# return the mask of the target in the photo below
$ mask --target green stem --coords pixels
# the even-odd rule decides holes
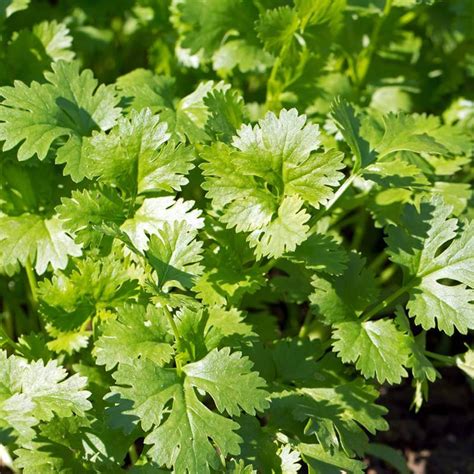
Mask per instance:
[[[375,257],[373,261],[369,264],[368,269],[374,272],[377,272],[383,265],[386,262],[387,258],[385,251],[382,251]]]
[[[325,207],[325,212],[329,211],[337,202],[351,185],[358,175],[355,173],[349,176],[346,180],[338,189],[332,198],[330,199]]]
[[[128,453],[129,451],[130,460],[132,465],[135,465],[137,462],[139,457],[138,456],[137,450],[135,444],[133,443],[130,447]]]
[[[354,232],[353,238],[351,244],[351,248],[355,250],[359,249],[362,242],[368,220],[368,216],[366,212],[361,212],[358,214],[359,218]]]
[[[300,329],[298,336],[301,338],[305,337],[309,333],[310,327],[313,317],[312,313],[310,309],[308,309],[307,313],[306,313],[304,321]]]
[[[310,222],[311,228],[308,234],[312,234],[316,232],[317,223],[337,202],[351,185],[357,176],[357,173],[350,175],[345,181],[338,189],[332,198],[328,201],[327,205],[323,208],[312,218]]]
[[[28,259],[26,263],[25,268],[29,285],[30,289],[32,302],[35,309],[38,303],[37,288],[37,282],[36,278],[30,259]]]
[[[4,331],[7,337],[13,342],[13,338],[15,337],[14,318],[8,302],[7,302],[5,298],[3,302],[4,310],[4,318],[5,322],[4,323],[5,329]],[[1,326],[0,329],[1,331]]]
[[[415,282],[411,281],[410,283],[401,287],[375,306],[374,308],[366,313],[361,315],[361,320],[367,321],[388,307],[413,286]]]
[[[268,262],[261,267],[260,268],[261,273],[265,274],[274,267],[277,261],[277,259],[273,258],[271,258]]]
[[[181,336],[178,328],[171,313],[165,305],[162,306],[166,317],[169,323],[174,335],[176,342],[177,342],[179,346],[181,342]],[[179,357],[175,357],[175,361],[177,370],[180,374],[182,369],[181,365],[181,361]]]
[[[386,284],[395,274],[399,268],[394,264],[393,263],[383,270],[379,278],[378,277],[378,282],[381,286],[382,285]]]
[[[14,342],[4,329],[0,326],[0,347],[1,349],[2,345],[8,345],[13,349],[15,348],[15,344]],[[3,342],[2,344],[2,340],[3,338]]]
[[[450,365],[456,365],[456,361],[455,357],[439,354],[429,351],[425,350],[424,352],[426,356],[430,358],[444,363]]]
[[[369,44],[366,50],[364,50],[365,55],[360,58],[364,61],[359,61],[357,74],[359,91],[364,85],[375,53],[377,49],[379,37],[386,19],[391,11],[392,5],[392,0],[386,0],[385,6],[382,15],[378,19],[375,24],[371,35]]]

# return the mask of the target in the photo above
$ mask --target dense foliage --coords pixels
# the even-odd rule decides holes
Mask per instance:
[[[373,442],[376,431],[390,429],[377,399],[381,385],[413,381],[413,410],[420,409],[441,366],[453,365],[473,377],[473,353],[466,344],[474,323],[474,250],[470,161],[474,134],[474,3],[469,0],[180,0],[54,1],[0,0],[0,342],[0,441],[3,463],[23,473],[142,472],[314,473],[363,472],[365,455],[380,456],[404,472],[403,458],[396,451]]]

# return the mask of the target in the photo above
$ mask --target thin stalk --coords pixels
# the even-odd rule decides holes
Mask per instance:
[[[359,220],[356,226],[351,244],[351,248],[355,250],[359,249],[363,239],[365,233],[366,227],[368,220],[368,216],[366,212],[362,212],[358,214]]]
[[[326,214],[337,202],[351,185],[354,180],[357,176],[356,172],[355,174],[350,175],[345,181],[338,189],[334,195],[328,202],[326,206],[322,209],[312,218],[310,222],[311,226],[309,233],[310,234],[316,233],[316,228],[318,220]]]
[[[274,106],[279,104],[279,97],[281,93],[281,89],[278,85],[277,75],[282,64],[283,58],[286,54],[287,50],[289,47],[289,43],[285,43],[282,47],[280,53],[276,59],[274,63],[267,83],[267,87],[266,100],[265,105],[267,110],[272,110]],[[278,101],[275,99],[278,95]]]
[[[30,289],[31,297],[33,305],[36,309],[37,303],[38,305],[37,286],[37,282],[36,277],[34,271],[32,267],[31,261],[28,257],[28,259],[26,263],[25,268]]]
[[[178,328],[171,313],[165,305],[163,305],[163,310],[173,332],[175,339],[178,344],[180,344],[181,340],[181,336]],[[181,365],[181,361],[179,357],[175,357],[176,368],[177,368],[178,373],[181,373],[182,366]]]
[[[425,350],[424,353],[426,356],[430,358],[444,363],[450,365],[456,365],[456,358],[451,356],[448,356],[440,354]]]
[[[398,268],[395,264],[391,263],[388,267],[383,270],[379,278],[378,277],[378,282],[381,286],[382,285],[386,284],[393,276],[396,272]]]
[[[378,46],[378,42],[383,25],[391,10],[392,6],[392,0],[386,0],[386,1],[382,15],[379,17],[375,24],[371,35],[369,44],[365,51],[365,56],[361,57],[364,61],[359,63],[357,70],[357,78],[359,91],[364,86],[373,58]]]
[[[311,323],[313,318],[313,315],[310,309],[308,309],[307,313],[306,313],[304,321],[300,329],[298,336],[301,338],[306,337],[309,332]]]
[[[383,265],[386,261],[387,260],[387,256],[385,252],[383,251],[378,254],[377,255],[372,262],[368,265],[368,269],[374,272],[377,272]]]
[[[342,196],[345,192],[351,185],[357,176],[357,172],[349,176],[346,180],[338,189],[335,193],[333,197],[329,200],[325,208],[325,213],[329,211],[336,203]]]
[[[380,302],[371,310],[361,316],[361,320],[367,321],[382,311],[387,308],[401,296],[409,290],[414,284],[413,281],[405,285],[397,290]]]
[[[3,328],[0,325],[0,349],[2,346],[1,339],[3,339],[3,344],[7,344],[8,345],[13,349],[15,348],[15,343]]]
[[[265,274],[274,267],[277,261],[277,259],[273,258],[271,258],[267,263],[260,268],[260,271],[264,274]]]
[[[4,310],[4,318],[5,332],[9,339],[13,340],[15,336],[14,319],[12,312],[6,300],[6,298],[3,302]]]
[[[128,451],[130,459],[132,465],[135,465],[139,459],[136,447],[134,443],[130,446],[130,447]]]

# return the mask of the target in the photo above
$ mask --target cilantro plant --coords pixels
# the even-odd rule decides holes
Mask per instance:
[[[386,409],[378,400],[381,387],[407,382],[413,384],[413,410],[420,410],[443,366],[456,366],[472,378],[472,349],[464,346],[474,325],[474,243],[470,165],[474,133],[474,35],[470,0],[330,0],[141,0],[57,2],[0,1],[0,449],[0,464],[25,474],[103,472],[162,473],[363,473],[367,455],[379,457],[406,473],[402,454],[376,442],[376,432],[387,430]]]

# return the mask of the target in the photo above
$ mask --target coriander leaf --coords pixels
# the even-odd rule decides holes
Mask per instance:
[[[36,273],[40,275],[46,272],[49,264],[55,269],[64,269],[70,256],[81,256],[81,248],[66,231],[62,221],[55,216],[49,219],[44,219],[38,215],[30,214],[25,214],[14,217],[0,215],[0,268],[8,274],[12,274],[18,270],[18,265],[25,266],[30,262],[35,264]]]
[[[102,327],[102,333],[95,345],[95,352],[97,364],[105,366],[107,370],[111,370],[118,364],[132,365],[135,360],[146,358],[160,365],[170,361],[173,354],[173,350],[170,344],[171,340],[168,334],[168,328],[163,324],[166,319],[162,309],[151,306],[146,307],[139,305],[126,305],[118,311],[117,319],[106,321]]]
[[[227,348],[220,351],[214,350],[200,361],[184,366],[182,376],[174,369],[162,369],[146,359],[138,361],[132,366],[122,365],[114,375],[118,386],[113,388],[113,393],[118,393],[126,399],[133,401],[133,408],[127,412],[140,418],[143,429],[148,433],[144,442],[151,445],[149,452],[150,457],[159,464],[174,468],[178,472],[197,472],[210,473],[210,468],[217,469],[219,465],[219,457],[210,439],[214,442],[223,456],[239,453],[240,438],[234,431],[240,426],[230,419],[209,410],[198,398],[195,390],[206,391],[213,399],[220,411],[238,414],[243,410],[252,413],[267,407],[267,394],[262,388],[265,382],[250,370],[252,364],[238,353],[232,354]],[[244,395],[244,399],[235,396],[235,389]],[[170,414],[164,420],[165,410]]]
[[[293,252],[287,255],[288,259],[294,262],[303,264],[307,269],[318,271],[329,274],[341,274],[346,268],[349,257],[340,244],[337,243],[331,236],[320,233],[313,233]]]
[[[183,222],[193,229],[199,229],[203,227],[203,218],[200,217],[201,211],[197,209],[193,210],[194,201],[184,201],[181,197],[177,200],[170,196],[150,198],[144,200],[140,208],[128,219],[122,224],[121,229],[128,235],[132,242],[138,250],[142,251],[146,249],[148,245],[149,235],[158,233],[164,227],[165,223],[171,224],[174,222]]]
[[[242,357],[240,352],[230,353],[230,349],[226,347],[221,350],[212,350],[205,358],[187,365],[183,369],[188,379],[192,385],[208,393],[213,399],[220,413],[225,411],[232,416],[238,415],[242,411],[252,415],[268,407],[267,399],[268,394],[264,389],[264,380],[255,372],[251,372],[252,362],[246,357]]]
[[[326,323],[336,323],[348,320],[353,320],[365,310],[373,301],[377,299],[379,293],[374,276],[371,271],[364,267],[365,260],[357,254],[353,252],[348,255],[349,259],[347,265],[347,267],[341,275],[324,277],[317,274],[313,276],[311,283],[314,288],[314,292],[310,297],[310,301],[314,309]]]
[[[360,136],[360,122],[356,116],[353,108],[344,98],[338,98],[333,102],[331,110],[332,116],[335,121],[336,125],[353,153],[355,158],[354,170],[356,173],[359,169],[364,168],[375,160],[374,154],[369,148],[369,144]]]
[[[71,61],[74,57],[74,52],[71,50],[72,38],[69,33],[69,29],[64,24],[53,21],[44,21],[33,26],[31,30],[20,30],[5,47],[4,68],[0,73],[0,76],[5,82],[12,83],[14,79],[29,83],[34,80],[42,80],[44,71],[50,69],[51,62],[60,60]]]
[[[474,379],[474,350],[468,346],[468,350],[465,353],[461,354],[456,357],[456,364],[469,378]]]
[[[33,434],[31,428],[41,421],[49,421],[56,415],[62,417],[68,417],[74,414],[81,416],[92,407],[87,399],[91,393],[84,389],[88,380],[75,374],[68,378],[66,370],[53,361],[46,363],[39,361],[29,363],[24,359],[13,355],[8,357],[5,351],[0,351],[0,427],[12,427],[22,438],[30,438]]]
[[[204,102],[207,95],[214,91],[225,91],[228,87],[221,82],[217,83],[210,81],[200,83],[193,92],[180,99],[176,98],[174,94],[174,79],[155,75],[149,71],[139,69],[117,79],[117,84],[130,108],[139,111],[145,108],[150,108],[154,113],[159,112],[161,120],[168,123],[168,130],[173,138],[184,142],[187,138],[191,143],[205,141],[209,138],[205,130],[206,123],[210,113]]]
[[[325,322],[332,324],[334,329],[333,336],[335,340],[333,347],[343,362],[351,362],[356,363],[356,367],[367,377],[376,376],[380,382],[387,381],[391,383],[398,383],[407,373],[403,366],[407,364],[408,355],[408,342],[406,334],[398,330],[392,320],[365,321],[358,319],[362,312],[376,300],[378,293],[373,274],[363,267],[365,261],[356,254],[351,253],[348,266],[343,275],[323,277],[315,275],[312,280],[312,284],[315,290],[310,299],[314,309],[321,316]]]
[[[14,87],[7,86],[0,88],[0,95],[5,99],[0,105],[0,139],[5,141],[2,149],[9,150],[19,144],[18,157],[20,161],[29,159],[36,154],[40,160],[44,160],[53,145],[60,138],[67,137],[66,143],[58,146],[56,154],[56,164],[66,164],[64,171],[77,183],[85,177],[84,161],[85,155],[84,138],[90,136],[93,130],[108,130],[113,126],[120,112],[116,106],[117,100],[112,89],[103,85],[97,87],[97,82],[89,69],[79,73],[79,64],[60,61],[52,64],[53,72],[45,72],[46,83],[42,84],[35,82],[28,86],[21,82],[15,82]]]
[[[31,0],[4,0],[0,5],[0,24],[1,26],[5,18],[9,18],[13,14],[18,11],[25,10],[28,6]]]
[[[43,44],[46,52],[50,58],[51,58],[55,61],[63,60],[68,61],[72,61],[75,55],[75,54],[71,49],[73,38],[69,33],[71,32],[64,23],[59,23],[54,20],[52,21],[45,21],[35,25],[32,30],[34,34],[38,37]]]
[[[77,235],[76,241],[81,242],[87,246],[93,243],[99,243],[103,237],[103,233],[93,227],[99,226],[105,222],[120,225],[126,220],[126,209],[124,209],[124,204],[115,189],[93,189],[75,190],[72,192],[70,197],[63,197],[60,204],[56,209],[60,218],[64,221],[65,227]]]
[[[391,260],[402,266],[404,274],[404,284],[409,294],[407,308],[410,316],[426,330],[436,326],[450,336],[455,329],[464,334],[474,327],[474,314],[472,302],[474,295],[474,254],[473,223],[466,223],[461,231],[458,220],[450,217],[452,208],[444,203],[439,197],[434,197],[430,202],[422,201],[419,210],[410,205],[406,207],[399,227],[391,226],[388,230],[387,242]]]
[[[332,346],[344,363],[350,362],[355,364],[365,377],[376,377],[379,382],[400,383],[401,378],[408,375],[404,367],[408,363],[409,351],[407,337],[404,333],[399,331],[392,320],[382,319],[375,321],[351,321],[336,323],[333,335],[335,342]]]
[[[102,133],[96,134],[91,138],[86,161],[87,175],[91,177],[98,177],[100,181],[117,186],[126,191],[131,195],[162,190],[167,191],[180,190],[188,181],[185,176],[193,166],[191,163],[193,156],[189,148],[178,146],[171,142],[167,143],[170,137],[167,131],[167,124],[160,121],[159,116],[153,115],[150,109],[146,108],[139,112],[132,110],[128,118],[121,118],[117,124],[108,134]]]
[[[307,223],[309,216],[303,208],[303,201],[295,196],[290,196],[283,199],[278,210],[278,215],[263,229],[258,229],[251,232],[248,238],[249,244],[253,247],[255,247],[257,258],[264,256],[278,256],[282,255],[287,251],[291,252],[296,249],[297,245],[304,241],[309,230]]]
[[[209,110],[209,116],[206,123],[206,129],[208,133],[223,142],[230,142],[235,133],[242,126],[244,113],[243,106],[243,98],[235,91],[230,89],[225,91],[216,90],[211,92],[203,98],[204,103]]]
[[[399,307],[396,312],[396,323],[398,327],[408,335],[407,341],[409,348],[409,355],[406,366],[412,370],[413,376],[417,381],[425,382],[428,380],[433,383],[440,375],[431,362],[425,355],[425,333],[421,332],[416,337],[412,333],[408,319],[403,309]]]
[[[79,328],[89,319],[130,299],[138,293],[138,282],[134,274],[134,267],[128,260],[122,261],[116,254],[112,253],[99,259],[92,257],[75,261],[75,267],[70,271],[57,273],[50,280],[46,279],[41,282],[38,289],[40,311],[47,321],[62,331],[67,331]]]
[[[375,150],[380,158],[397,151],[410,151],[415,153],[452,154],[468,153],[473,146],[460,128],[454,126],[442,125],[437,117],[424,115],[399,113],[399,114],[390,113],[380,118],[366,116],[362,123],[361,133],[364,138],[369,141],[371,148]]]
[[[182,289],[189,288],[192,286],[197,276],[201,274],[203,267],[199,263],[202,259],[202,242],[196,239],[197,231],[183,222],[177,222],[175,221],[171,224],[165,222],[162,228],[155,234],[151,235],[146,253],[146,257],[157,274],[159,287],[166,289],[174,286]]]
[[[265,11],[260,17],[256,24],[256,30],[259,38],[263,43],[266,50],[278,54],[281,50],[283,46],[291,42],[299,27],[299,19],[295,9],[288,6],[285,6]]]
[[[242,415],[238,420],[240,427],[238,433],[242,440],[241,451],[238,457],[256,470],[251,472],[283,472],[283,460],[278,451],[278,444],[276,441],[276,431],[262,427],[256,418],[246,415]]]
[[[309,227],[304,224],[310,219],[304,207],[305,202],[316,208],[327,202],[333,193],[332,187],[337,185],[343,175],[338,170],[342,168],[341,154],[333,151],[312,154],[319,146],[319,131],[316,126],[306,123],[306,116],[298,116],[296,109],[281,111],[279,117],[270,112],[254,127],[243,125],[233,140],[231,148],[219,143],[205,150],[202,155],[206,162],[201,165],[206,179],[203,185],[215,208],[222,211],[222,220],[239,232],[251,232],[248,239],[252,247],[256,247],[257,257],[268,256],[279,257],[286,251],[292,251],[306,239]]]
[[[248,25],[255,21],[257,14],[257,10],[253,3],[246,3],[242,0],[183,0],[178,7],[181,21],[189,26],[185,29],[183,46],[190,49],[192,53],[196,53],[202,48],[206,54],[210,54],[219,47],[226,33],[231,30],[244,31],[248,30]]]
[[[193,290],[197,292],[199,297],[206,305],[238,305],[245,294],[252,294],[264,284],[263,273],[259,266],[253,265],[254,255],[245,239],[245,235],[236,233],[231,230],[223,228],[222,224],[208,222],[206,229],[206,236],[210,239],[208,247],[204,252],[203,264],[205,268],[202,276],[197,280]]]
[[[337,474],[343,471],[349,472],[352,474],[363,474],[365,467],[363,462],[350,458],[341,451],[335,451],[332,453],[326,452],[321,445],[300,443],[297,447],[303,459],[308,465],[310,474]]]
[[[230,40],[225,43],[216,50],[212,57],[212,62],[214,70],[218,72],[219,75],[228,74],[236,67],[243,73],[252,71],[263,72],[272,65],[273,61],[272,55],[262,49],[255,38],[252,38],[250,42],[245,39],[238,39]]]
[[[155,113],[174,108],[175,79],[171,77],[154,75],[151,70],[139,69],[135,70],[118,78],[117,81],[117,87],[129,108],[136,111],[140,111],[146,108],[150,108]]]
[[[56,472],[71,474],[78,472],[119,472],[131,440],[127,437],[118,438],[119,432],[111,429],[100,421],[93,418],[78,417],[56,418],[41,426],[38,434],[33,442],[22,446],[13,453],[17,456],[14,462],[15,466],[22,469],[25,474],[49,474]]]

